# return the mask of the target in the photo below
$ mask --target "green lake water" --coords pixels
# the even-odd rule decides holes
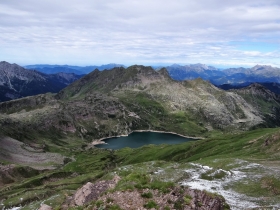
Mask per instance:
[[[167,133],[151,132],[134,132],[124,137],[115,137],[102,140],[107,143],[105,144],[100,144],[95,146],[99,148],[116,149],[120,149],[125,147],[136,148],[146,145],[153,144],[157,144],[155,145],[162,144],[177,144],[189,141],[193,141],[195,139],[187,138],[174,134]]]

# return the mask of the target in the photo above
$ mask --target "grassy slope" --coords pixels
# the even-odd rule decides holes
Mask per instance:
[[[105,175],[119,167],[131,164],[140,164],[149,161],[166,161],[171,164],[176,163],[184,164],[190,162],[196,162],[218,168],[229,169],[236,158],[254,162],[264,161],[266,165],[279,160],[279,129],[260,129],[236,135],[223,134],[216,131],[209,133],[199,122],[206,123],[195,115],[187,111],[170,112],[164,105],[143,91],[130,92],[126,91],[124,97],[118,92],[119,101],[130,109],[125,112],[132,111],[140,115],[141,119],[125,118],[125,123],[132,125],[131,129],[144,129],[167,130],[190,136],[207,136],[207,139],[178,145],[147,146],[137,149],[126,148],[118,151],[112,151],[96,149],[83,150],[84,141],[73,134],[67,140],[64,134],[59,133],[55,130],[46,132],[35,130],[31,132],[29,124],[20,125],[16,137],[33,140],[39,140],[46,144],[48,150],[52,152],[58,152],[72,157],[76,160],[57,170],[44,172],[39,175],[8,185],[0,190],[0,200],[5,199],[4,204],[9,206],[27,203],[48,198],[59,207],[66,196],[88,181],[94,181],[100,178],[109,178]],[[60,121],[64,121],[77,111],[88,110],[78,104],[74,106],[68,97],[73,96],[79,102],[81,98],[85,100],[89,90],[99,89],[105,92],[117,86],[111,81],[106,81],[106,73],[97,84],[88,83],[89,77],[85,77],[80,84],[76,82],[68,88],[64,90],[62,99],[59,103],[64,106]],[[264,188],[255,182],[250,183],[253,189],[262,189],[263,196],[279,195],[279,179],[275,177],[265,177],[263,183]],[[114,122],[118,122],[118,118],[109,118],[105,116],[98,117],[94,116],[88,123],[93,123],[102,119],[101,127],[103,136],[108,136],[115,126]],[[29,110],[39,110],[45,102],[44,97],[39,96],[24,108],[30,114]],[[92,101],[94,105],[92,113],[101,108],[110,110],[115,105],[107,105],[105,97],[101,102]],[[91,138],[100,131],[91,130],[81,121],[70,118],[74,122],[79,123],[90,131]],[[5,118],[5,123],[9,123],[4,134],[15,135],[13,129],[9,128],[15,123],[10,123]],[[254,193],[240,184],[235,186],[238,190],[249,194]],[[134,74],[127,74],[121,69],[123,81],[131,80]],[[89,76],[98,77],[100,73],[96,72]],[[11,106],[9,113],[16,111]],[[33,115],[37,118],[42,119],[41,115]],[[58,102],[50,96],[54,104]],[[102,86],[105,81],[109,86]],[[275,141],[273,135],[278,136]],[[271,190],[271,185],[276,186]],[[58,196],[52,199],[52,195]],[[266,141],[270,143],[266,146]]]
[[[152,129],[156,130],[165,131],[170,131],[189,136],[200,136],[206,133],[208,131],[202,126],[198,125],[197,119],[193,116],[190,115],[186,112],[181,111],[175,112],[171,112],[166,109],[162,104],[152,98],[148,94],[139,92],[141,93],[136,94],[132,92],[126,91],[124,96],[120,96],[121,101],[125,106],[130,107],[131,111],[137,113],[141,118],[149,127],[143,128],[142,129]],[[134,129],[141,129],[137,127]]]
[[[108,174],[120,167],[127,165],[143,163],[147,161],[165,161],[175,164],[184,164],[190,162],[195,162],[207,165],[216,168],[230,169],[231,165],[236,158],[249,161],[258,162],[269,164],[279,160],[280,156],[279,147],[280,149],[280,133],[279,129],[261,129],[237,135],[219,135],[215,134],[215,136],[206,140],[202,140],[176,145],[161,145],[157,146],[151,145],[146,146],[136,149],[125,148],[120,150],[114,151],[98,149],[91,149],[83,152],[76,150],[71,153],[76,160],[57,170],[46,172],[31,178],[28,178],[21,182],[11,184],[5,187],[0,190],[0,200],[5,198],[4,205],[19,205],[22,197],[23,203],[50,198],[50,202],[54,205],[60,206],[66,194],[72,194],[74,190],[89,181],[93,181],[103,177],[103,179],[109,178]],[[248,184],[248,189],[241,185],[235,187],[240,191],[249,194],[253,192],[247,190],[251,187],[255,189],[262,189],[261,194],[268,197],[273,196],[279,197],[280,192],[279,179],[276,177],[263,176],[263,183],[267,184],[263,187],[259,183],[253,182]],[[140,173],[149,173],[144,170]],[[51,198],[52,195],[58,195],[54,198]],[[40,203],[34,202],[34,206]]]

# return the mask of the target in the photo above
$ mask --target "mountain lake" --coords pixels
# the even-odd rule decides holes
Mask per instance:
[[[120,149],[125,147],[136,148],[146,145],[153,144],[157,145],[162,144],[177,144],[196,140],[198,139],[188,138],[178,135],[170,133],[166,133],[154,132],[146,131],[148,132],[134,132],[128,135],[129,136],[114,137],[101,140],[107,144],[102,144],[94,145],[98,148],[115,149]]]

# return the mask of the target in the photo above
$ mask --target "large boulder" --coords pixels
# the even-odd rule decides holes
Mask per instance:
[[[89,202],[98,196],[95,195],[99,194],[98,190],[101,191],[103,191],[102,188],[97,189],[95,185],[90,182],[89,182],[84,185],[84,186],[77,190],[77,191],[74,196],[74,201],[75,205],[81,206],[85,204]]]
[[[95,200],[103,193],[107,190],[110,189],[114,188],[116,184],[120,179],[120,177],[118,176],[116,176],[112,179],[114,180],[101,181],[94,183],[94,184],[90,182],[86,183],[84,186],[77,190],[78,191],[74,194],[73,199],[71,203],[77,206],[82,206],[91,201]]]

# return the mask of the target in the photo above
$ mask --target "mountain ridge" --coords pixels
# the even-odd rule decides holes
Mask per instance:
[[[178,65],[174,65],[166,67],[170,73],[171,77],[177,80],[185,80],[194,79],[200,77],[203,79],[208,80],[212,83],[216,85],[220,85],[227,84],[236,85],[244,83],[265,82],[271,82],[280,83],[280,68],[270,66],[266,65],[257,65],[251,68],[242,68],[244,67],[236,68],[232,68],[221,70],[219,70],[214,67],[208,68],[208,66],[201,64],[197,64],[197,66],[191,65],[182,66]]]
[[[70,73],[74,73],[80,75],[88,74],[89,73],[95,69],[103,70],[107,69],[111,69],[115,67],[124,67],[124,65],[120,64],[110,63],[108,64],[100,65],[84,66],[80,66],[62,65],[58,65],[40,64],[30,65],[24,66],[25,68],[33,70],[34,69],[43,73],[48,74],[53,74],[61,72]]]
[[[0,88],[1,86],[0,93],[0,101],[5,101],[13,99],[20,98],[26,96],[34,95],[49,92],[53,92],[53,93],[57,92],[71,83],[81,77],[72,73],[71,74],[61,73],[54,74],[48,75],[42,73],[35,70],[28,70],[16,64],[11,64],[7,62],[3,61],[0,64]]]
[[[268,82],[280,83],[280,68],[274,67],[267,65],[256,65],[250,68],[239,67],[237,68],[229,68],[221,70],[215,67],[204,64],[196,63],[198,64],[191,64],[185,65],[173,64],[169,66],[153,67],[158,70],[162,68],[166,68],[173,79],[178,80],[188,80],[195,79],[200,77],[205,80],[208,80],[215,85],[221,85],[225,84],[238,85],[245,83],[252,83],[257,82],[261,83]],[[115,67],[126,67],[121,64],[110,63],[112,64],[108,64],[99,66],[96,65],[83,67],[81,66],[59,65],[51,65],[45,64],[29,65],[25,67],[32,69],[36,69],[46,74],[61,72],[71,73],[75,73],[80,75],[89,73],[95,69],[103,70],[107,69],[111,69]]]
[[[111,70],[100,71],[96,70],[76,81],[55,95],[39,95],[7,102],[0,104],[0,111],[2,117],[0,123],[3,129],[3,135],[8,132],[12,124],[17,125],[17,131],[13,131],[12,137],[26,141],[34,139],[38,135],[49,135],[50,131],[54,135],[72,135],[81,137],[88,140],[128,134],[134,130],[156,130],[173,132],[188,136],[203,136],[209,131],[218,129],[229,130],[249,129],[266,123],[267,118],[263,116],[258,108],[259,104],[251,104],[237,93],[224,91],[201,79],[190,81],[176,81],[169,77],[166,69],[156,71],[149,67],[135,65],[127,68],[117,67]],[[267,116],[275,114],[270,106],[266,111]],[[24,134],[28,127],[33,128],[28,134]]]

